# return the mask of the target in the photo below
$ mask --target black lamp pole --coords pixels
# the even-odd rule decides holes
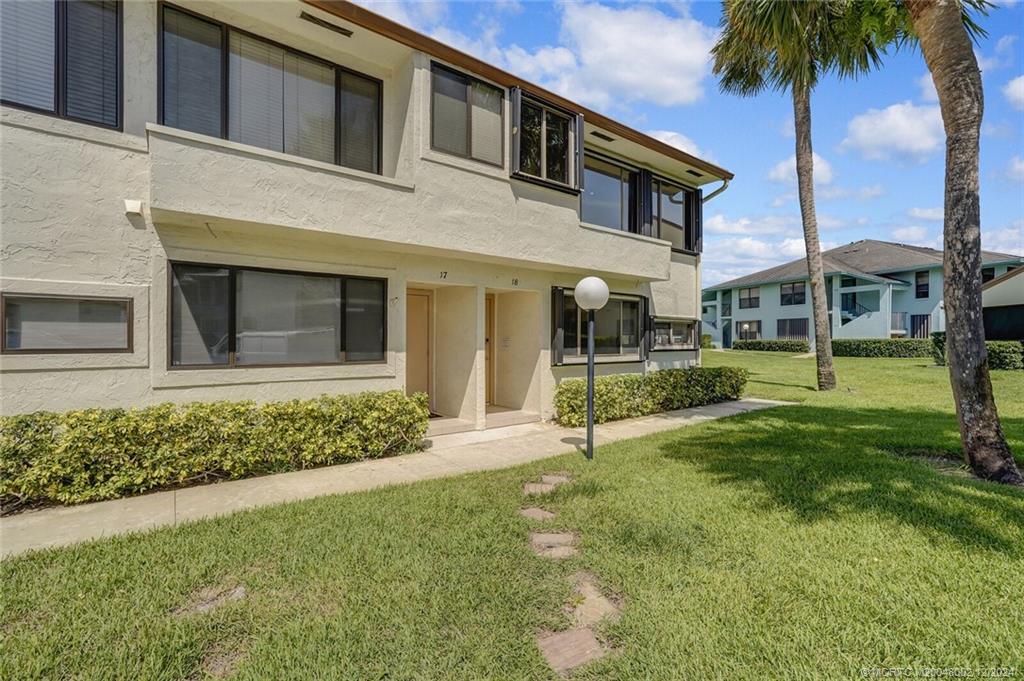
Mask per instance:
[[[595,362],[595,344],[594,339],[595,311],[591,308],[587,313],[587,398],[587,438],[586,457],[589,461],[593,459],[594,404]]]

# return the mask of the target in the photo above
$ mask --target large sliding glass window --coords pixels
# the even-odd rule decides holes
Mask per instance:
[[[120,127],[121,73],[121,4],[113,0],[60,2],[44,0],[3,0],[0,4],[0,99],[5,104],[20,106],[76,120],[113,128]]]
[[[3,351],[15,353],[69,353],[130,352],[132,348],[132,304],[129,298],[89,298],[5,293],[2,297],[3,317]]]
[[[435,63],[432,67],[432,79],[431,142],[434,149],[499,166],[503,166],[503,105],[504,95],[502,89]]]
[[[528,97],[521,97],[519,104],[518,148],[519,157],[515,175],[572,188],[576,184],[574,180],[575,136],[579,118]]]
[[[385,280],[176,263],[172,267],[171,316],[171,366],[236,366],[324,364],[348,362],[382,361],[385,355],[386,333]]]
[[[679,186],[658,178],[652,178],[652,235],[670,242],[674,250],[693,250],[692,242],[687,239],[686,216],[686,207],[687,191]]]
[[[584,182],[581,205],[581,218],[583,222],[625,231],[636,231],[632,208],[635,200],[635,172],[627,168],[587,154],[585,159]]]
[[[611,358],[620,358],[626,360],[640,360],[643,331],[641,311],[642,299],[638,297],[613,294],[604,308],[595,312],[595,328],[594,339],[596,355]],[[562,316],[560,322],[562,334],[562,354],[564,358],[582,358],[586,356],[588,340],[587,315],[578,309],[571,290],[562,290]]]
[[[162,123],[168,125],[292,155],[376,173],[380,173],[380,82],[322,60],[173,7],[163,7],[161,94]]]

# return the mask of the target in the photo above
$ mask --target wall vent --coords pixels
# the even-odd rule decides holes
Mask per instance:
[[[353,31],[343,27],[334,24],[304,11],[300,12],[300,18],[316,25],[338,33],[346,37],[350,37],[353,35]]]
[[[615,141],[615,139],[603,133],[596,131],[591,131],[591,135],[607,142],[611,142]]]

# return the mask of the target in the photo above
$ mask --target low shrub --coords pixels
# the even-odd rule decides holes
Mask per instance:
[[[401,390],[259,404],[251,402],[225,402],[158,405],[140,409],[91,409],[61,413],[43,412],[0,417],[0,501],[7,512],[30,503],[76,503],[116,498],[167,487],[311,468],[367,458],[379,458],[417,450],[430,418],[425,394],[407,397]]]
[[[940,366],[945,366],[946,362],[945,351],[945,332],[931,332],[932,352],[932,356],[936,364]]]
[[[738,399],[742,393],[747,379],[747,370],[731,367],[709,368],[695,367],[687,369],[666,369],[643,374],[624,374],[598,377],[595,382],[595,422],[600,423],[690,407]],[[586,425],[586,379],[567,379],[558,384],[555,394],[554,403],[558,422],[569,427],[580,427]]]
[[[926,338],[921,338],[901,339],[832,339],[832,356],[843,357],[909,358],[928,357],[932,355],[932,341]]]
[[[700,349],[709,349],[713,347],[712,338],[711,334],[702,334],[700,340]]]
[[[995,370],[1024,370],[1024,342],[1016,341],[1001,341],[994,340],[985,342],[988,356],[989,368]],[[936,363],[941,366],[946,366],[946,332],[933,332],[931,336],[932,348],[932,355]]]
[[[809,342],[805,340],[738,340],[733,342],[733,349],[738,350],[761,351],[769,351],[793,353],[806,353],[810,351]]]

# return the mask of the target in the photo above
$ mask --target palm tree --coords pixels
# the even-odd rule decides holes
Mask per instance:
[[[879,63],[879,44],[884,45],[892,36],[878,36],[879,27],[889,25],[884,22],[865,22],[854,16],[858,11],[856,3],[838,0],[811,2],[777,2],[773,0],[724,0],[720,24],[723,32],[713,49],[714,73],[720,77],[720,86],[723,91],[744,96],[754,96],[767,89],[790,90],[793,102],[796,145],[795,153],[798,189],[812,299],[816,346],[818,390],[830,390],[837,386],[830,341],[831,334],[814,199],[810,96],[821,75],[832,70],[850,76],[870,70]]]
[[[981,477],[1004,483],[1024,486],[1024,477],[1018,469],[1001,428],[990,379],[982,316],[979,178],[979,140],[983,109],[983,93],[981,76],[972,45],[971,34],[982,33],[960,2],[940,0],[904,0],[914,37],[918,40],[937,91],[946,135],[943,289],[946,319],[948,365],[965,457],[974,472]],[[978,0],[967,4],[983,11],[986,4]]]

